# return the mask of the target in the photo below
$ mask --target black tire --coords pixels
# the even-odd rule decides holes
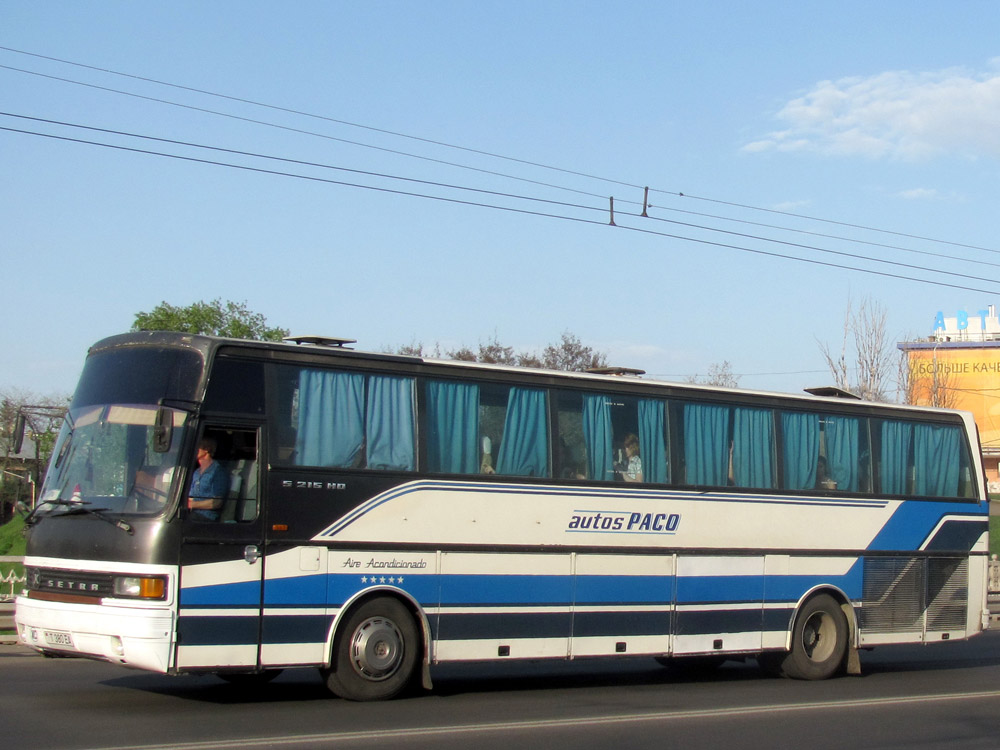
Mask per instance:
[[[331,669],[325,671],[326,684],[333,693],[342,698],[357,701],[385,700],[395,697],[408,688],[412,682],[421,656],[419,632],[413,615],[400,601],[386,596],[366,601],[350,613],[334,639]]]
[[[794,679],[817,680],[829,678],[838,672],[843,666],[848,646],[848,626],[847,619],[838,602],[830,595],[820,594],[808,600],[797,614],[792,633],[791,649],[780,662],[780,668],[783,675]]]

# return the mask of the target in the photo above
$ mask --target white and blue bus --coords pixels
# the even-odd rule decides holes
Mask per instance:
[[[966,413],[869,403],[842,398],[786,395],[653,382],[639,377],[492,366],[354,351],[337,339],[275,344],[150,331],[111,337],[91,347],[29,527],[26,589],[16,602],[20,642],[45,653],[84,656],[167,674],[214,673],[233,681],[266,680],[285,668],[318,667],[333,693],[354,700],[386,699],[430,678],[438,663],[643,656],[666,663],[751,658],[792,678],[817,679],[860,669],[859,650],[881,645],[968,638],[986,628],[988,506],[975,424]],[[195,468],[207,452],[226,477],[212,512],[198,513],[189,498]]]

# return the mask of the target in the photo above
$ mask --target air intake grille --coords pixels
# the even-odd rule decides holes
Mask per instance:
[[[864,565],[863,604],[860,621],[862,629],[870,633],[889,633],[964,630],[966,626],[968,575],[968,561],[964,558],[915,558],[890,557],[886,558],[866,558]]]

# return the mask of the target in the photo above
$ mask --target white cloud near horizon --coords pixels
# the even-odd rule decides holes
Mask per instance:
[[[887,158],[915,161],[946,154],[960,155],[970,158],[1000,156],[1000,62],[1000,58],[990,61],[989,71],[976,72],[965,68],[952,68],[935,72],[890,71],[867,77],[853,77],[819,82],[806,94],[790,101],[775,114],[786,127],[744,146],[746,152],[809,152],[838,156],[860,156],[874,159]]]
[[[937,190],[925,188],[914,188],[916,189],[905,190],[898,193],[899,197],[909,200],[933,200],[941,198],[941,194]]]

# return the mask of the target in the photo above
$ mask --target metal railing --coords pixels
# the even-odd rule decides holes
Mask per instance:
[[[9,644],[17,642],[17,636],[4,631],[14,631],[14,607],[13,600],[19,589],[20,585],[26,582],[25,574],[16,571],[12,564],[23,564],[23,557],[17,556],[0,556],[0,644]]]
[[[11,564],[19,564],[23,563],[23,557],[17,556],[0,556],[0,602],[5,602],[12,601],[18,592],[17,586],[26,582],[26,578],[24,574],[18,574],[13,567],[7,567]]]

